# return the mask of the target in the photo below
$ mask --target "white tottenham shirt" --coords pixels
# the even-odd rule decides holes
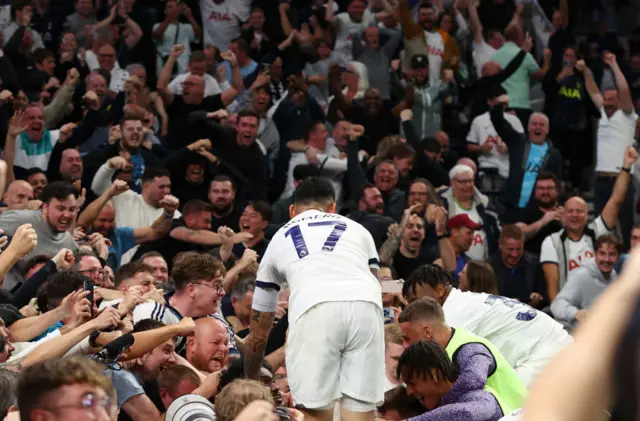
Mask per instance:
[[[250,13],[251,0],[224,0],[218,4],[212,0],[200,0],[200,5],[203,25],[204,41],[205,45],[212,45],[222,51],[226,51],[231,40],[239,36],[241,32],[241,23],[248,20]]]
[[[578,242],[567,238],[566,256],[567,274],[581,266],[584,262],[595,258],[595,252],[591,240],[588,235],[584,234]],[[558,251],[555,248],[551,236],[547,236],[544,240],[541,247],[540,260],[541,264],[548,263],[559,263]],[[596,239],[602,235],[612,233],[600,215],[593,222],[588,225],[588,228],[594,231]]]
[[[614,112],[612,116],[608,117],[603,106],[600,109],[601,117],[599,121],[597,133],[597,161],[595,171],[602,172],[619,172],[623,163],[624,154],[626,147],[633,144],[638,117],[635,111],[628,115],[620,109]]]
[[[479,168],[494,168],[498,170],[500,176],[506,179],[509,174],[509,153],[499,153],[496,145],[503,140],[498,135],[491,121],[489,112],[477,116],[472,123],[467,138],[468,143],[480,146],[486,143],[494,144],[491,151],[478,157]],[[519,119],[515,116],[508,113],[504,113],[504,117],[518,133],[524,133],[524,129]]]
[[[473,260],[487,261],[488,257],[488,246],[486,233],[482,227],[481,229],[474,231],[472,244],[470,248],[466,253],[467,256]],[[483,225],[483,221],[478,212],[475,202],[470,210],[463,208],[455,200],[453,201],[454,211],[452,215],[467,214],[473,222]]]
[[[380,281],[370,272],[372,268],[379,268],[379,257],[371,234],[360,224],[346,217],[317,210],[307,210],[294,218],[281,228],[272,239],[260,263],[256,284],[281,288],[288,284],[291,291],[289,306],[289,320],[292,324],[304,313],[319,303],[342,301],[366,301],[374,303],[382,309]]]
[[[431,83],[434,84],[441,80],[441,73],[443,58],[445,47],[442,35],[437,31],[430,32],[428,31],[424,31],[428,51],[429,69],[429,78]]]
[[[563,326],[546,314],[518,301],[499,296],[482,293],[463,292],[457,288],[452,288],[443,306],[446,322],[451,326],[465,329],[492,342],[497,347],[512,366],[517,367],[528,360],[535,359],[537,349],[547,354],[550,348],[557,344],[558,351],[570,341],[568,333],[564,330]]]
[[[345,61],[353,61],[352,44],[352,38],[355,33],[359,33],[375,23],[375,15],[368,9],[366,9],[363,15],[361,22],[354,22],[347,12],[339,13],[336,17],[336,38],[334,51],[337,56]]]

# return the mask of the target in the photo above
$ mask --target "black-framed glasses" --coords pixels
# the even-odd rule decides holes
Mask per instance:
[[[225,293],[225,291],[223,285],[220,283],[216,283],[213,285],[208,284],[199,282],[193,282],[194,285],[202,285],[213,289],[217,291],[215,292],[220,292]]]
[[[44,407],[45,410],[53,411],[63,409],[82,409],[96,413],[98,409],[104,409],[111,418],[114,415],[116,410],[116,406],[114,400],[108,396],[99,396],[93,393],[89,392],[82,395],[79,403],[75,404],[60,405],[51,407]]]

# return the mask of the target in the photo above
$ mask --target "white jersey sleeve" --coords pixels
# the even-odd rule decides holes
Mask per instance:
[[[589,224],[589,228],[593,230],[595,232],[596,238],[603,235],[607,234],[611,234],[612,232],[611,228],[608,227],[602,217],[602,215],[600,215],[596,218],[595,218],[593,222]]]
[[[540,264],[549,263],[554,263],[559,264],[559,260],[558,255],[553,243],[551,234],[544,239],[541,247],[540,256]]]

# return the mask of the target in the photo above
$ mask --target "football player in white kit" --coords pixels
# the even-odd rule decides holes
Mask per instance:
[[[294,203],[290,208],[291,220],[278,231],[269,244],[260,263],[253,300],[253,311],[249,334],[245,340],[245,370],[248,377],[256,379],[267,339],[272,326],[280,289],[287,284],[291,290],[289,305],[289,327],[286,348],[286,367],[294,404],[306,413],[306,420],[332,421],[335,403],[339,400],[342,421],[358,421],[373,420],[375,407],[384,400],[384,324],[381,295],[381,286],[377,276],[379,267],[378,254],[371,234],[360,224],[336,213],[335,193],[330,181],[314,177],[301,182],[294,194]]]
[[[547,365],[561,349],[572,342],[571,336],[564,330],[563,326],[544,313],[518,301],[500,296],[481,293],[464,292],[452,286],[452,277],[448,272],[436,265],[424,265],[413,272],[403,286],[403,294],[409,302],[422,297],[427,296],[435,299],[442,305],[447,323],[454,327],[460,327],[489,340],[497,347],[527,385],[532,381],[542,368]]]

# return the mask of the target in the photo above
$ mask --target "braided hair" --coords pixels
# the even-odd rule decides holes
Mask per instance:
[[[420,341],[406,348],[400,358],[397,367],[397,375],[399,379],[404,371],[409,379],[416,377],[424,378],[428,377],[432,380],[447,380],[451,382],[455,382],[459,375],[458,369],[451,360],[444,348],[434,341]],[[433,373],[434,368],[438,374],[434,379]]]
[[[403,285],[403,297],[408,297],[409,293],[415,295],[417,286],[422,285],[427,285],[435,289],[439,285],[443,285],[447,290],[456,282],[450,272],[437,265],[431,264],[426,264],[413,271]]]

